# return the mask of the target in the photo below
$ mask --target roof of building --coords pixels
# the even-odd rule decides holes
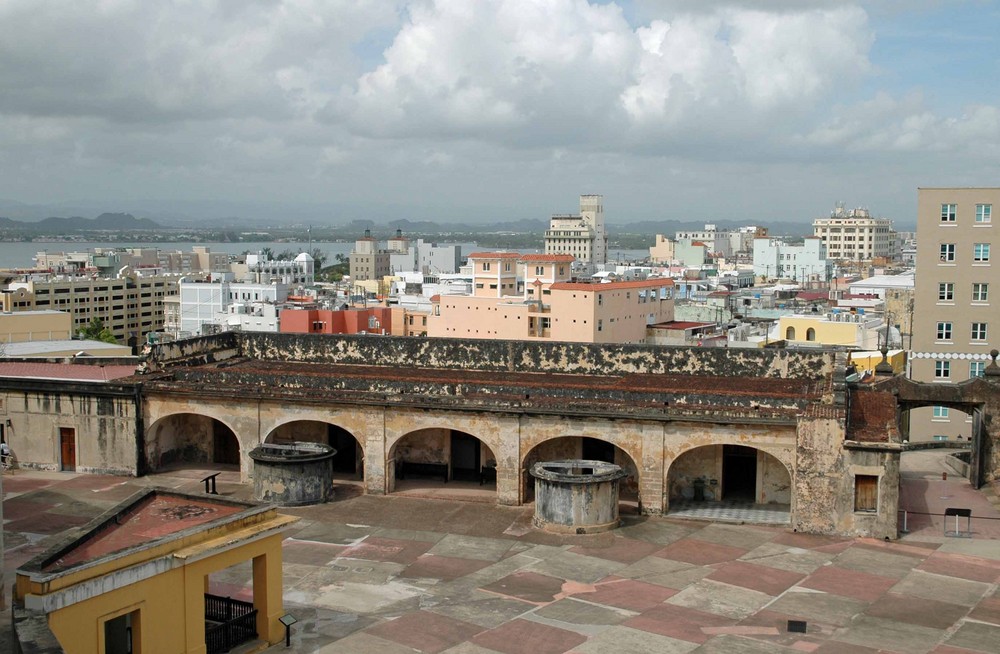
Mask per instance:
[[[801,291],[796,295],[796,299],[805,301],[828,300],[829,298],[829,291]]]
[[[61,340],[43,340],[8,343],[3,345],[3,354],[8,357],[19,357],[36,356],[59,352],[73,351],[78,352],[91,353],[103,350],[122,350],[128,346],[94,340],[59,339]]]
[[[573,255],[565,254],[525,254],[520,257],[520,261],[543,262],[572,262],[576,259]]]
[[[42,309],[38,310],[27,310],[12,312],[0,312],[0,317],[26,317],[43,315],[62,314],[70,315],[69,313],[57,310],[47,309]]]
[[[507,259],[520,259],[522,255],[516,252],[476,252],[468,255],[467,259],[488,259],[492,260]]]
[[[74,364],[39,362],[26,362],[0,361],[0,377],[26,378],[84,382],[106,382],[135,375],[136,366],[126,365],[116,365]]]
[[[603,283],[573,282],[556,282],[549,287],[553,290],[568,290],[598,292],[602,292],[619,289],[646,288],[651,288],[667,286],[674,286],[673,280],[664,278],[654,278],[645,280],[618,281]]]
[[[676,331],[693,329],[712,326],[713,327],[717,324],[713,322],[699,322],[677,321],[668,321],[666,322],[658,323],[649,326],[653,328]]]

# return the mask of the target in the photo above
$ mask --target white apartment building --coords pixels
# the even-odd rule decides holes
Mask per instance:
[[[845,209],[842,205],[838,205],[828,218],[821,218],[813,220],[814,236],[822,240],[826,246],[828,259],[849,262],[870,262],[877,258],[896,259],[899,255],[898,242],[890,219],[872,217],[867,208]]]
[[[277,305],[287,301],[290,286],[282,282],[260,283],[240,283],[235,281],[232,274],[213,275],[210,281],[191,281],[183,279],[179,282],[179,294],[168,302],[171,306],[167,313],[169,318],[163,331],[179,338],[203,334],[205,325],[248,324],[249,328],[260,322],[260,331],[277,331],[277,313],[266,311],[264,307]],[[273,324],[268,323],[264,318],[270,316],[273,320]],[[258,316],[260,321],[253,321]],[[241,316],[248,318],[245,322]]]
[[[607,264],[607,248],[608,236],[606,232],[603,205],[603,195],[580,195],[580,214],[553,214],[550,219],[550,225],[544,236],[546,254],[556,254],[573,256],[582,270],[593,273],[597,266]]]
[[[817,282],[829,280],[833,271],[832,262],[828,259],[825,245],[818,237],[806,237],[802,245],[790,245],[777,238],[758,238],[754,240],[753,251],[753,270],[756,277],[767,279],[774,278],[805,282]]]
[[[995,280],[993,252],[1000,255],[1000,243],[992,217],[992,206],[1000,206],[1000,188],[919,188],[918,193],[917,243],[912,350],[910,354],[910,377],[917,381],[940,383],[957,383],[982,374],[989,361],[989,353],[997,341],[995,336],[1000,327],[1000,281]],[[946,406],[911,410],[909,423],[911,440],[967,440],[971,434],[972,417]]]

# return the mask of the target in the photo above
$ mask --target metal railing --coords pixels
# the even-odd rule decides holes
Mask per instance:
[[[222,654],[241,644],[257,638],[256,619],[258,611],[254,608],[253,603],[205,593],[205,618],[206,622],[205,641],[208,654]]]

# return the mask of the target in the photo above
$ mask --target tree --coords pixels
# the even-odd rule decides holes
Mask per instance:
[[[327,256],[322,250],[318,248],[314,248],[310,254],[314,261],[314,270],[321,270],[327,260]]]
[[[98,318],[93,318],[89,324],[84,328],[80,330],[79,335],[82,340],[95,340],[110,343],[118,343],[117,339],[109,328],[105,326],[102,320]]]

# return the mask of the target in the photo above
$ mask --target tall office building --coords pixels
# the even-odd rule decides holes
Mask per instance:
[[[580,195],[580,214],[555,214],[551,216],[549,229],[545,233],[545,253],[572,255],[582,269],[592,272],[597,266],[607,263],[607,249],[608,237],[605,226],[602,195]]]
[[[916,382],[955,383],[982,375],[987,365],[995,331],[1000,329],[1000,281],[994,281],[991,256],[996,233],[992,221],[992,206],[1000,204],[1000,188],[920,188],[918,192],[917,246],[910,374]],[[911,410],[910,435],[912,440],[944,440],[969,439],[973,417],[945,406]]]
[[[872,217],[867,209],[861,208],[848,210],[842,205],[838,205],[828,218],[813,220],[814,236],[820,238],[826,246],[828,259],[849,262],[870,262],[876,258],[894,259],[899,257],[897,240],[890,219]]]

